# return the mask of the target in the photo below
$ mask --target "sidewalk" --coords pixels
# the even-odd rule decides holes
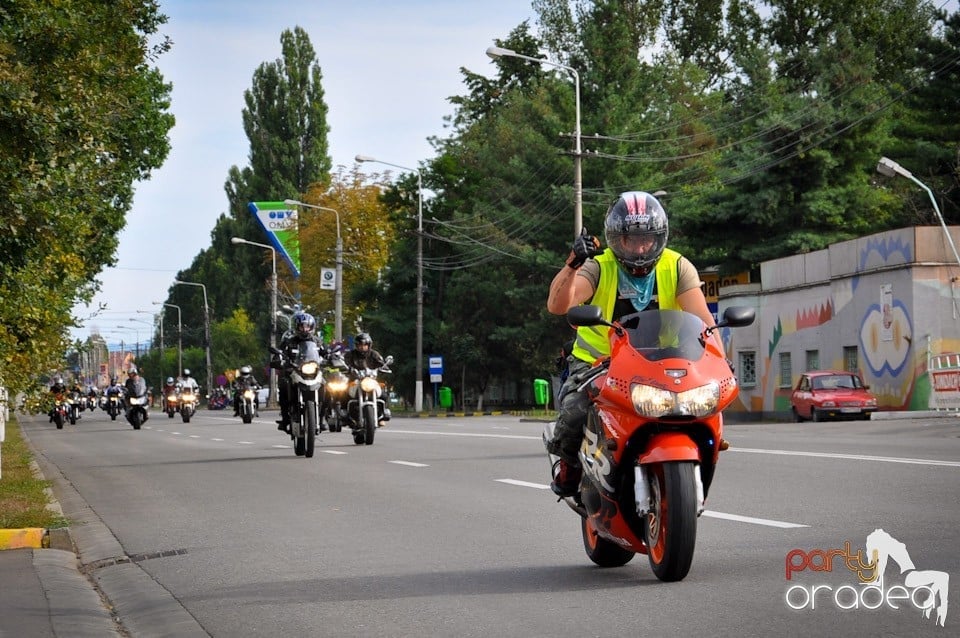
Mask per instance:
[[[41,474],[53,484],[54,504],[71,523],[71,528],[51,530],[47,538],[50,548],[42,548],[42,534],[17,534],[0,540],[0,565],[0,638],[72,638],[131,637],[140,638],[168,636],[185,637],[210,637],[199,624],[175,598],[126,554],[119,542],[63,475],[30,445]],[[28,422],[31,417],[19,417]]]

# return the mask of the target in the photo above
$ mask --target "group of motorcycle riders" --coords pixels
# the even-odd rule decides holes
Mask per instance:
[[[344,353],[340,344],[323,346],[316,334],[316,319],[309,313],[300,310],[292,317],[291,330],[284,334],[280,347],[282,355],[272,357],[271,367],[279,369],[278,384],[278,400],[280,408],[280,417],[277,421],[278,429],[290,433],[290,405],[295,396],[295,389],[289,379],[289,365],[281,362],[293,361],[292,352],[296,351],[303,342],[310,341],[316,342],[332,367],[349,369],[380,368],[385,365],[385,358],[372,347],[372,337],[366,332],[358,333],[354,340],[355,348]],[[109,386],[104,390],[100,404],[105,410],[105,401],[111,396],[123,397],[127,395],[142,396],[147,393],[146,385],[136,366],[131,364],[127,370],[128,377],[124,384],[118,383],[117,377],[111,377]],[[259,400],[258,391],[262,387],[254,375],[252,365],[242,365],[232,384],[233,398],[233,416],[238,416],[244,390],[254,390],[254,414],[259,417]],[[176,379],[167,376],[163,389],[163,398],[189,390],[195,394],[199,394],[199,384],[191,375],[189,369],[184,369],[182,376]],[[83,396],[82,388],[76,382],[68,389],[61,377],[56,375],[49,390],[52,397],[69,394]],[[90,387],[87,395],[92,403],[97,404],[98,394],[96,388]],[[390,411],[385,409],[379,425],[390,419]],[[48,414],[53,422],[53,409]],[[330,406],[324,405],[324,414]]]
[[[709,327],[716,322],[707,305],[698,271],[687,258],[667,247],[669,224],[666,212],[655,195],[642,191],[623,192],[608,209],[604,222],[605,250],[598,238],[587,233],[585,227],[575,239],[564,264],[551,281],[546,308],[551,314],[564,315],[572,307],[586,303],[600,306],[604,320],[652,309],[680,309],[699,316]],[[574,494],[582,472],[577,456],[590,399],[585,390],[579,386],[578,373],[590,367],[610,350],[605,331],[588,325],[578,328],[569,350],[565,349],[561,361],[563,382],[558,393],[560,402],[554,438],[548,442],[547,449],[561,460],[550,489],[562,497]],[[373,349],[369,333],[359,333],[355,339],[355,348],[342,356],[346,368],[378,368],[384,365],[384,358]],[[290,330],[284,336],[280,349],[286,355],[308,339],[317,342],[315,334],[316,322],[311,314],[300,311],[293,316]],[[270,367],[284,370],[278,383],[281,418],[277,421],[279,430],[290,431],[290,405],[294,394],[286,368],[291,357],[274,354]],[[256,384],[249,366],[243,366],[238,382]],[[336,353],[332,347],[324,348],[318,344],[331,361]],[[718,333],[713,333],[722,352],[723,346]],[[389,419],[389,412],[385,411],[381,422]]]

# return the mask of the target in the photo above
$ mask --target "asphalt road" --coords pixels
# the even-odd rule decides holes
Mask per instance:
[[[79,493],[132,562],[128,566],[212,636],[577,636],[947,636],[960,627],[960,418],[871,422],[727,425],[726,437],[733,445],[723,456],[698,530],[697,551],[689,576],[679,584],[658,582],[643,555],[621,568],[597,569],[583,553],[578,517],[548,491],[549,470],[540,440],[542,424],[505,416],[393,420],[371,446],[355,446],[348,432],[321,435],[314,459],[296,458],[288,441],[266,417],[246,426],[226,413],[201,410],[189,425],[155,412],[140,432],[97,411],[59,432],[43,418],[23,419],[30,441]],[[891,559],[882,587],[890,603],[866,593],[845,563],[846,541],[855,555],[875,529],[882,529],[903,545],[913,563],[903,574]],[[932,571],[952,575],[944,628],[899,595],[908,576],[923,578]],[[121,621],[132,587],[91,570],[107,597],[117,603]],[[794,567],[787,581],[788,554]]]

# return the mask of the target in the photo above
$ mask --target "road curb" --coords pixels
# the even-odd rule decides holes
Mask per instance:
[[[39,549],[49,547],[49,536],[47,528],[21,528],[17,529],[0,529],[0,551],[11,549]]]

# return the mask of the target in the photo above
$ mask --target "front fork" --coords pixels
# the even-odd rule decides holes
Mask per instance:
[[[649,512],[657,507],[651,494],[649,465],[640,464],[634,467],[634,496],[638,515],[642,517]],[[695,463],[694,473],[697,503],[697,516],[701,516],[705,508],[705,501],[704,490],[699,463]]]

